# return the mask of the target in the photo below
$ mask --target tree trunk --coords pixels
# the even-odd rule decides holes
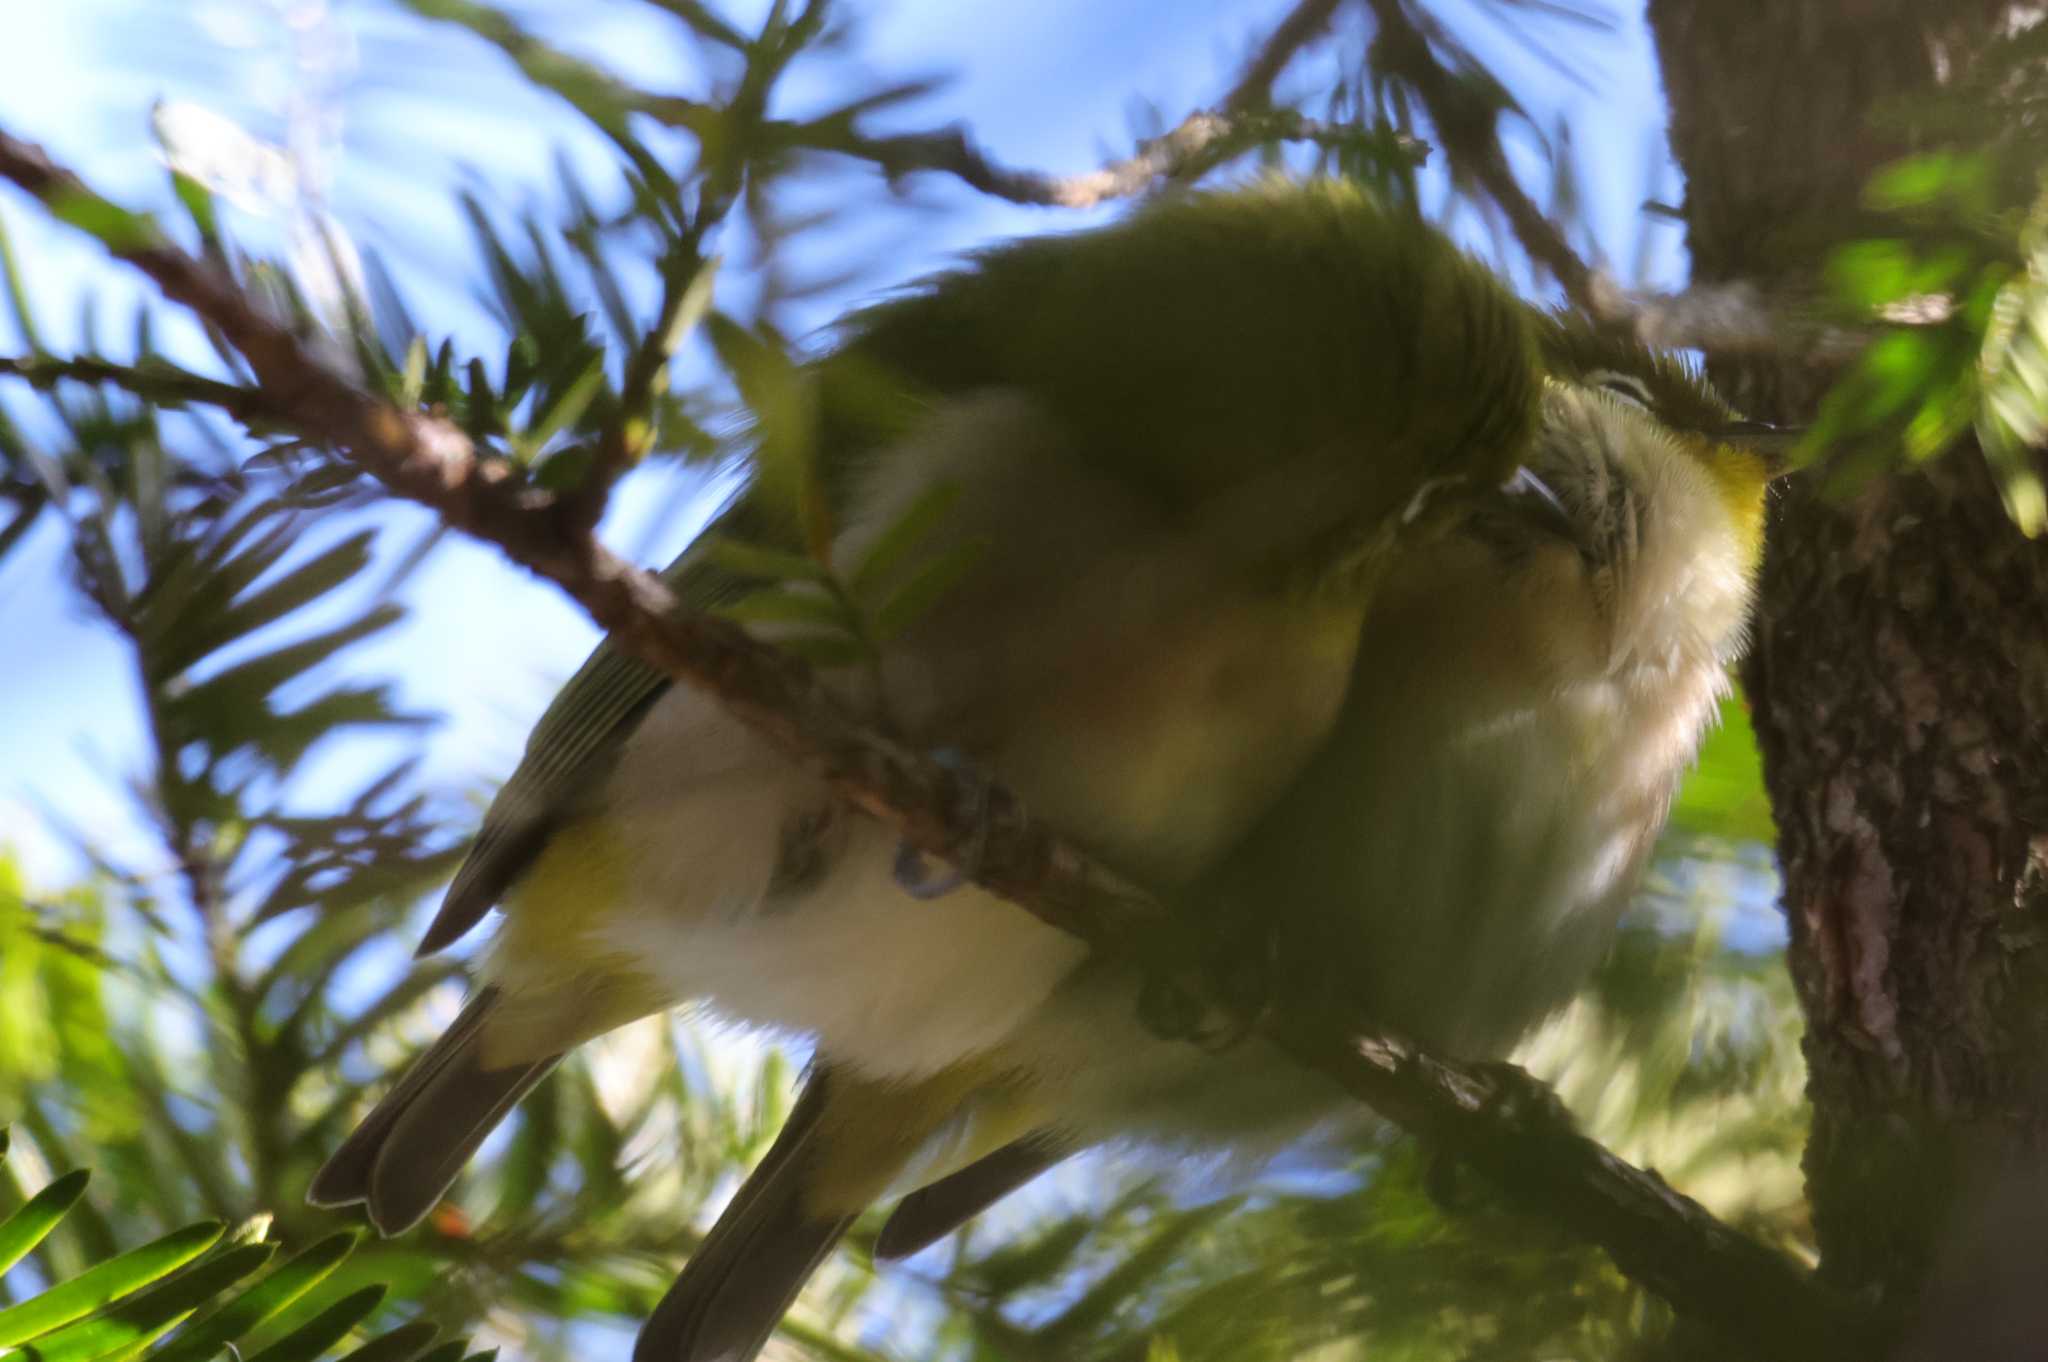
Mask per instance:
[[[2048,553],[2013,530],[1975,450],[1960,450],[1927,474],[1888,477],[1845,501],[1790,487],[1774,508],[1757,635],[1745,673],[1778,829],[1793,974],[1805,1013],[1814,1121],[1805,1166],[1825,1276],[1912,1312],[1900,1358],[2039,1357],[2048,1298],[2038,1280],[2048,1242],[2048,1176],[2037,1172],[2048,1137],[2048,720]],[[1671,102],[1673,144],[1689,182],[1685,210],[1698,280],[1750,279],[1777,296],[1813,290],[1829,242],[1856,233],[1861,189],[1875,166],[1914,149],[1909,131],[1882,132],[1869,118],[1876,100],[1932,88],[1988,44],[2005,6],[1949,0],[1652,0],[1650,13]],[[1716,368],[1729,395],[1756,417],[1806,419],[1831,375],[1795,362]]]

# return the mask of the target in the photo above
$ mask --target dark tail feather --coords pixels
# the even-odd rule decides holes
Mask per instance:
[[[1005,1145],[975,1162],[902,1198],[874,1241],[873,1256],[880,1261],[908,1257],[938,1240],[1065,1158],[1072,1151],[1051,1137],[1036,1133]]]
[[[640,1331],[632,1362],[752,1362],[801,1289],[852,1222],[853,1216],[822,1217],[806,1208],[805,1199],[815,1140],[830,1075],[822,1069],[813,1075],[772,1148],[751,1174]]]
[[[512,1108],[560,1059],[558,1055],[493,1071],[483,1068],[478,1049],[485,1020],[498,1002],[496,989],[486,988],[473,998],[450,1028],[419,1058],[316,1174],[306,1196],[311,1204],[330,1207],[366,1202],[371,1223],[387,1237],[411,1228],[435,1206],[481,1142]]]

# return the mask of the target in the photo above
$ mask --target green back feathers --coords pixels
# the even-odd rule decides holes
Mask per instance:
[[[1152,205],[1102,230],[1013,242],[849,320],[841,348],[809,369],[815,386],[817,471],[828,500],[842,505],[857,469],[908,431],[935,402],[995,386],[1027,390],[1099,465],[1171,511],[1215,499],[1258,472],[1303,456],[1357,462],[1355,524],[1400,513],[1428,480],[1452,474],[1499,481],[1513,471],[1535,427],[1540,389],[1536,315],[1486,269],[1424,223],[1384,211],[1356,186],[1328,181],[1184,196]],[[542,850],[563,807],[601,776],[669,681],[603,643],[543,715],[516,770],[498,796],[421,949],[443,947],[474,925]],[[750,490],[719,518],[716,533],[795,551],[802,547],[794,516]],[[689,553],[667,571],[686,605],[701,607],[735,591],[738,578]]]
[[[823,365],[829,414],[835,364],[883,372],[934,397],[997,385],[1029,390],[1104,466],[1172,506],[1215,496],[1270,462],[1310,452],[1369,462],[1394,511],[1421,481],[1481,455],[1484,468],[1505,478],[1535,419],[1538,386],[1532,315],[1492,274],[1422,222],[1387,214],[1356,186],[1328,181],[1181,197],[1153,205],[1102,231],[1025,240],[984,253],[969,267],[852,318],[846,349]]]

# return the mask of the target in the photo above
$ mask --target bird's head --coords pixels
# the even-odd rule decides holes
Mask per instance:
[[[1565,319],[1544,318],[1538,327],[1543,379],[1536,430],[1517,473],[1468,528],[1511,561],[1539,565],[1573,560],[1598,605],[1610,658],[1724,660],[1739,649],[1761,557],[1766,487],[1781,468],[1790,433],[1742,421],[1692,364]]]
[[[1557,446],[1588,442],[1606,455],[1592,463],[1641,480],[1655,475],[1674,454],[1713,489],[1750,571],[1761,556],[1765,491],[1770,482],[1787,471],[1787,459],[1801,432],[1744,419],[1716,392],[1699,367],[1681,356],[1649,349],[1627,335],[1596,328],[1574,318],[1553,315],[1539,325],[1539,342],[1547,378],[1543,425],[1555,459]]]

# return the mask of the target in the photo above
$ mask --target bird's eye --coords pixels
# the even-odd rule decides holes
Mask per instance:
[[[1599,387],[1624,400],[1647,409],[1652,405],[1651,395],[1646,385],[1639,379],[1633,376],[1612,371],[1600,370],[1587,375],[1589,385]]]

